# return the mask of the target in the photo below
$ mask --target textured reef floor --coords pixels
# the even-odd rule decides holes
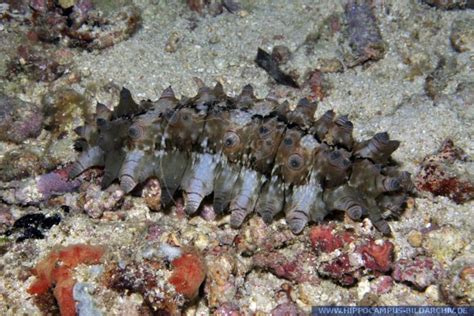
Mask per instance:
[[[282,1],[164,1],[142,0],[99,1],[79,0],[63,1],[0,1],[0,233],[0,315],[152,315],[156,314],[217,315],[306,315],[314,305],[474,305],[473,201],[474,193],[474,83],[472,75],[474,64],[474,12],[465,1]],[[310,223],[300,234],[294,235],[280,215],[269,225],[253,212],[238,230],[230,227],[231,216],[218,214],[206,200],[193,217],[186,214],[184,200],[178,194],[172,208],[161,209],[162,190],[157,179],[148,179],[129,195],[124,193],[117,181],[104,190],[101,185],[105,170],[91,167],[76,178],[69,178],[77,153],[76,128],[94,119],[97,101],[109,108],[118,103],[122,86],[128,88],[136,100],[157,100],[163,90],[171,86],[177,96],[195,96],[198,89],[195,77],[210,86],[220,83],[234,97],[249,83],[259,98],[279,99],[295,106],[302,97],[318,102],[317,117],[332,109],[339,114],[347,114],[354,127],[354,138],[363,140],[385,130],[401,144],[392,156],[402,170],[410,171],[415,188],[399,218],[386,217],[392,235],[384,236],[368,218],[357,222],[337,211],[318,223]]]

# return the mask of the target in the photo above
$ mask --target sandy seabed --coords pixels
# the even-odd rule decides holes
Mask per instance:
[[[340,1],[241,1],[241,11],[232,14],[225,10],[214,17],[206,7],[201,14],[193,11],[182,1],[131,0],[141,10],[142,21],[139,30],[128,39],[102,50],[68,49],[68,72],[54,82],[34,82],[25,77],[1,78],[0,93],[43,105],[42,95],[67,87],[87,96],[89,112],[97,101],[110,104],[114,99],[103,86],[127,87],[136,99],[157,99],[163,89],[171,85],[177,95],[193,95],[198,91],[193,78],[198,77],[210,86],[220,82],[228,94],[235,95],[249,82],[254,88],[256,95],[263,98],[270,92],[293,103],[313,93],[307,80],[315,70],[327,68],[328,61],[340,61],[339,68],[324,72],[324,96],[318,105],[317,116],[330,109],[347,114],[354,125],[354,138],[366,139],[383,130],[402,143],[392,157],[415,177],[425,156],[436,152],[447,138],[463,150],[466,158],[450,168],[473,183],[474,121],[473,40],[474,10],[441,10],[413,1],[376,1],[373,10],[386,48],[383,58],[352,67],[344,63],[348,48],[342,30],[327,31],[331,17],[344,17],[344,3]],[[319,280],[301,282],[267,268],[252,268],[252,255],[259,252],[251,247],[261,239],[251,234],[268,231],[272,235],[284,226],[284,218],[265,228],[255,214],[240,232],[228,228],[228,217],[207,221],[201,217],[179,218],[175,209],[168,213],[151,212],[142,198],[127,196],[121,205],[125,209],[107,213],[100,219],[93,219],[82,212],[73,210],[67,213],[57,205],[43,201],[35,195],[36,174],[32,173],[29,177],[2,182],[1,207],[15,219],[32,212],[62,215],[62,221],[47,232],[44,239],[29,239],[19,243],[3,234],[0,246],[0,315],[39,315],[45,312],[27,291],[34,279],[30,270],[56,246],[83,243],[105,245],[109,252],[106,260],[112,262],[142,261],[155,245],[143,242],[153,225],[160,223],[169,230],[158,238],[161,243],[174,240],[183,247],[193,247],[207,254],[209,249],[225,244],[222,240],[241,236],[246,252],[239,248],[231,260],[207,258],[210,274],[216,265],[233,264],[231,271],[233,292],[228,299],[243,314],[269,314],[279,306],[288,306],[307,314],[313,305],[431,305],[474,304],[473,201],[458,204],[446,197],[419,190],[400,219],[391,221],[394,262],[406,258],[432,258],[440,264],[443,276],[418,289],[411,281],[393,283],[386,293],[373,295],[382,277],[376,273],[363,274],[352,287],[342,286],[336,280],[318,275],[308,262],[301,263],[306,273]],[[54,157],[45,159],[59,166],[75,160],[72,129],[83,123],[83,117],[72,114],[61,129],[66,132],[60,139],[50,130],[43,130],[37,139],[30,139],[21,144],[0,142],[0,158],[7,157],[7,151],[30,149]],[[94,289],[91,295],[95,310],[105,315],[140,315],[144,297],[136,293],[129,295],[102,288],[99,279],[84,265],[75,268],[75,280],[91,284]],[[258,47],[270,52],[276,45],[285,45],[291,53],[288,62],[280,67],[294,76],[303,88],[295,89],[279,85],[254,63]],[[3,73],[8,72],[7,61],[15,52],[15,47],[27,40],[17,34],[28,27],[20,22],[1,20],[0,37]],[[207,284],[196,299],[183,308],[183,313],[204,315],[224,309],[226,299],[215,292],[220,290]],[[308,243],[311,226],[300,235],[287,242],[282,252],[287,258],[295,258]],[[451,38],[455,29],[466,42],[464,49],[455,48]],[[25,204],[12,190],[14,186],[31,195]],[[363,231],[368,223],[340,223],[335,223],[342,231],[353,224]],[[63,200],[76,199],[79,193],[67,193]],[[417,272],[420,278],[430,278],[421,269]],[[456,281],[458,271],[468,271],[460,277],[463,281]],[[366,236],[382,238],[371,230]],[[472,27],[456,29],[461,22]],[[331,260],[331,254],[326,256],[315,260]],[[464,284],[458,289],[449,282]],[[96,192],[95,199],[105,198]],[[434,89],[427,86],[434,80]],[[8,167],[4,160],[1,168]]]

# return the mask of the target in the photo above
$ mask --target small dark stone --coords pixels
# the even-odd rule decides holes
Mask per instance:
[[[16,220],[13,226],[15,228],[20,228],[37,227],[41,225],[45,218],[45,215],[40,213],[35,213],[33,214],[28,214]]]
[[[48,230],[52,227],[52,226],[57,225],[61,222],[61,218],[58,214],[54,214],[54,215],[45,218],[41,224],[41,228]]]
[[[5,233],[8,237],[9,236],[16,232],[19,236],[16,241],[21,242],[27,239],[44,239],[44,232],[48,230],[53,226],[59,224],[62,218],[57,214],[47,217],[43,214],[39,213],[34,213],[32,214],[28,214],[20,218],[14,223],[13,228]]]
[[[34,227],[27,227],[23,232],[23,234],[19,237],[18,237],[16,241],[19,242],[21,242],[28,239],[44,239],[44,236],[42,232],[38,229]]]
[[[284,64],[290,59],[291,53],[288,47],[287,47],[283,45],[278,45],[274,47],[272,51],[272,58],[279,64]]]
[[[241,6],[240,5],[237,1],[231,0],[223,0],[222,3],[225,9],[229,11],[231,13],[236,13],[241,10]]]
[[[438,9],[445,10],[457,10],[474,9],[474,0],[423,0],[424,3],[430,6],[435,7]]]
[[[263,68],[276,82],[285,85],[295,88],[299,88],[298,84],[294,81],[292,77],[280,70],[278,64],[269,53],[258,47],[258,52],[255,61],[259,67]]]

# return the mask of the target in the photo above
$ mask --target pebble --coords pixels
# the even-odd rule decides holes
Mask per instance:
[[[416,230],[413,230],[408,233],[408,243],[413,247],[419,247],[422,245],[423,237],[422,233]]]
[[[422,245],[424,249],[436,259],[443,263],[447,263],[454,259],[458,254],[465,246],[467,240],[459,230],[449,225],[440,228],[440,229],[431,231],[426,234],[423,239]]]
[[[8,151],[0,162],[0,181],[9,181],[26,177],[34,174],[38,174],[45,171],[44,166],[40,163],[41,161],[40,157],[34,152],[24,148],[20,147],[20,149],[15,149]]]
[[[0,141],[7,141],[17,143],[21,143],[27,139],[39,136],[43,125],[43,121],[44,117],[40,108],[32,103],[23,101],[18,98],[9,97],[0,93]]]
[[[456,51],[460,52],[464,52],[468,51],[470,52],[474,52],[474,17],[468,17],[468,18],[457,20],[453,22],[452,27],[452,31],[450,36],[450,40],[452,45]]]
[[[272,51],[272,58],[279,64],[283,64],[287,63],[291,56],[291,52],[290,52],[289,48],[283,45],[277,45],[276,47],[275,45]]]
[[[165,47],[165,51],[169,53],[173,53],[177,51],[179,42],[181,39],[180,34],[177,32],[172,32],[169,37],[166,43]]]

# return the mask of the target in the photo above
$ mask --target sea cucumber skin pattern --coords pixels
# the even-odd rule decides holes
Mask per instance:
[[[103,188],[118,180],[123,191],[130,192],[147,179],[153,177],[159,180],[162,190],[161,204],[165,207],[169,206],[178,190],[182,192],[186,214],[191,215],[198,210],[204,198],[212,195],[215,213],[231,212],[230,225],[235,228],[241,226],[249,214],[255,210],[268,225],[280,213],[285,217],[289,227],[297,235],[310,222],[320,222],[332,211],[344,211],[353,221],[368,217],[385,236],[391,233],[386,217],[399,215],[413,187],[409,173],[401,171],[390,156],[399,146],[399,141],[390,140],[387,132],[375,134],[373,138],[359,142],[352,137],[353,126],[346,115],[338,116],[332,110],[315,119],[317,104],[306,99],[300,100],[293,111],[287,102],[279,103],[271,98],[257,99],[250,85],[245,86],[239,96],[228,97],[219,83],[212,89],[199,82],[199,91],[195,97],[176,99],[172,88],[165,89],[158,100],[136,103],[128,90],[122,89],[119,104],[111,111],[101,104],[97,105],[95,121],[74,129],[79,136],[74,146],[80,153],[70,172],[72,179],[93,166],[104,167]]]

